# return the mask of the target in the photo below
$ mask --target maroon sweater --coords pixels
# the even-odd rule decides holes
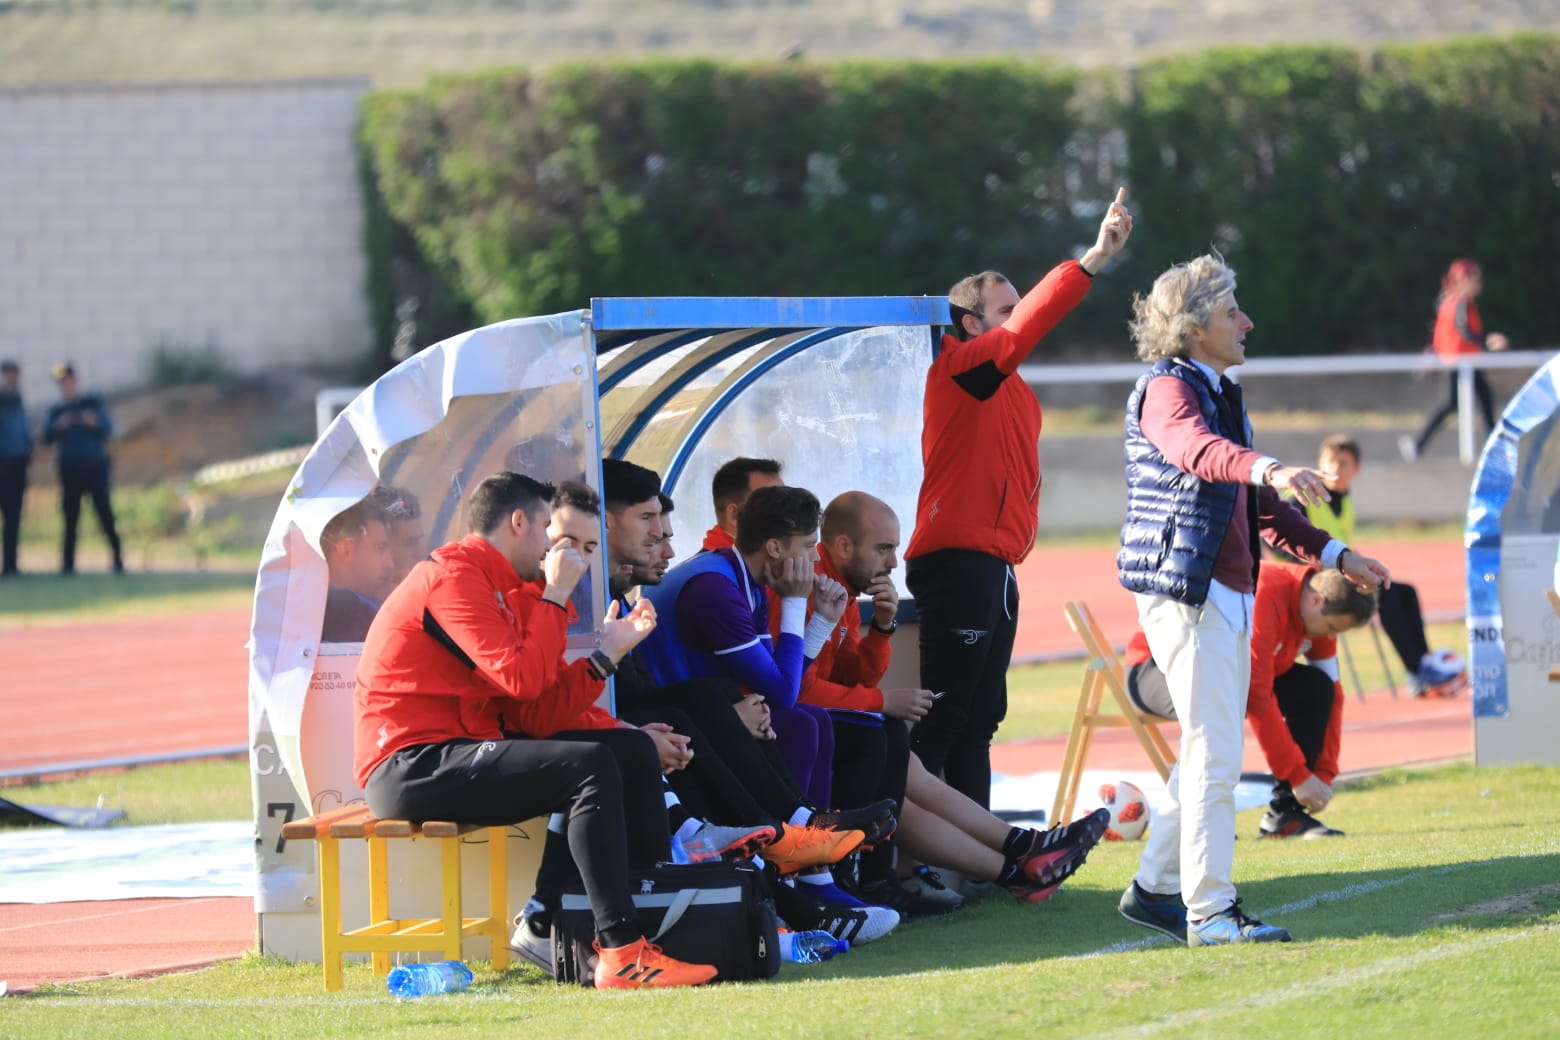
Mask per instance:
[[[1140,423],[1143,433],[1171,465],[1205,480],[1238,485],[1234,512],[1212,573],[1212,579],[1240,593],[1255,593],[1253,569],[1254,550],[1248,525],[1241,520],[1247,515],[1247,496],[1256,490],[1258,525],[1269,543],[1305,561],[1318,562],[1331,537],[1309,523],[1302,512],[1271,488],[1251,486],[1252,470],[1262,454],[1215,433],[1202,418],[1194,390],[1180,378],[1157,378],[1149,382],[1144,395]]]

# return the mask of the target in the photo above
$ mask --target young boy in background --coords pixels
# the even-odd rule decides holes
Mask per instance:
[[[1381,624],[1407,672],[1410,689],[1414,696],[1454,696],[1467,684],[1463,658],[1452,650],[1432,651],[1428,645],[1418,594],[1412,585],[1396,580],[1380,591],[1379,612]],[[1361,469],[1361,453],[1356,439],[1343,433],[1331,435],[1322,442],[1318,465],[1331,497],[1329,501],[1304,508],[1311,524],[1352,545],[1355,534],[1355,510],[1350,488]]]

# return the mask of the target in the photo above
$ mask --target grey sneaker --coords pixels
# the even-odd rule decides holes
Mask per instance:
[[[1140,887],[1134,879],[1122,896],[1118,906],[1121,915],[1131,922],[1156,931],[1182,943],[1187,943],[1187,913],[1185,905],[1179,894],[1163,898],[1155,898]]]
[[[1223,945],[1241,942],[1291,942],[1291,933],[1280,927],[1267,925],[1242,912],[1238,898],[1230,907],[1204,920],[1187,922],[1187,942],[1190,947]]]
[[[749,858],[776,838],[775,828],[769,826],[749,827],[731,827],[704,822],[690,838],[680,843],[690,862],[697,863],[714,860],[724,857]]]
[[[1401,456],[1405,462],[1415,462],[1419,456],[1417,444],[1411,435],[1403,434],[1398,437],[1398,445]]]
[[[945,883],[937,872],[926,866],[922,865],[900,882],[900,886],[910,897],[912,906],[921,905],[926,913],[934,914],[950,912],[964,906],[965,899]]]

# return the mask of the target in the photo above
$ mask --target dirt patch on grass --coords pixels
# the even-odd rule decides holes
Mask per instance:
[[[1438,922],[1448,922],[1474,917],[1502,916],[1517,917],[1528,917],[1550,911],[1560,902],[1560,882],[1538,886],[1493,900],[1438,915],[1433,919]]]

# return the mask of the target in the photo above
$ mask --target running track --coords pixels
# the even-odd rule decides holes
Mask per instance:
[[[77,625],[0,628],[0,772],[44,771],[86,761],[176,754],[247,743],[247,610],[223,611]],[[213,963],[253,948],[254,914],[247,898],[203,898],[0,906],[0,975],[15,993],[45,983],[152,974]],[[1075,654],[1079,649],[1061,614],[1062,602],[1086,599],[1112,640],[1123,644],[1135,624],[1132,600],[1116,582],[1113,548],[1037,550],[1018,570],[1023,608],[1015,658],[1036,659]],[[1348,705],[1343,765],[1348,772],[1471,754],[1473,740],[1466,701],[1395,700],[1381,694]],[[1400,547],[1361,545],[1413,581],[1430,618],[1460,617],[1463,609],[1463,549],[1456,541],[1410,543]],[[1064,740],[1055,738],[1000,745],[992,756],[999,771],[1017,775],[1058,769]],[[1090,768],[1146,768],[1128,734],[1105,732],[1096,737]],[[1260,754],[1248,740],[1248,768],[1261,769]]]

